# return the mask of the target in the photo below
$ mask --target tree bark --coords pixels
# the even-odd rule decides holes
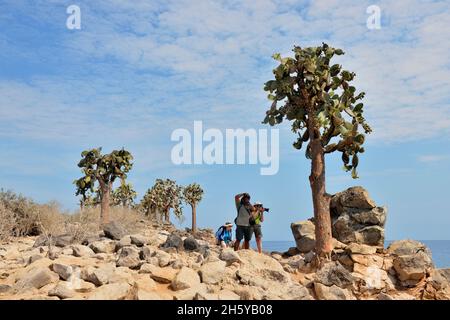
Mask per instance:
[[[325,181],[325,171],[324,150],[321,141],[321,135],[316,120],[314,102],[310,100],[308,94],[305,89],[302,89],[303,98],[308,102],[307,113],[308,117],[307,122],[307,128],[309,135],[311,151],[310,149],[311,159],[311,173],[309,177],[310,185],[312,192],[314,215],[315,232],[316,240],[315,251],[319,257],[328,257],[332,249],[331,217],[330,214],[330,204],[331,198],[326,194]]]
[[[194,204],[191,205],[192,211],[192,233],[196,233],[197,232],[196,217],[196,205]]]
[[[168,207],[167,209],[166,207],[165,214],[165,223],[170,223],[170,207]]]
[[[101,225],[106,225],[109,221],[110,198],[110,190],[111,188],[110,183],[106,183],[102,182],[100,183],[101,193],[101,208],[100,221]]]
[[[311,165],[311,174],[309,178],[312,193],[314,212],[314,217],[316,241],[316,252],[320,257],[329,255],[332,249],[331,217],[330,216],[330,197],[326,194],[325,183],[325,171],[324,152],[319,138],[315,137],[310,143],[312,160]]]

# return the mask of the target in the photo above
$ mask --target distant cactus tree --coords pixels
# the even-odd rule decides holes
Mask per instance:
[[[95,149],[87,150],[81,153],[82,158],[78,164],[84,175],[73,183],[77,186],[76,195],[81,195],[84,197],[90,190],[91,194],[95,190],[97,181],[99,186],[98,190],[101,202],[101,213],[100,222],[102,225],[109,222],[110,195],[114,181],[118,178],[125,180],[127,177],[127,173],[131,170],[133,157],[129,152],[123,149],[119,150],[115,150],[108,154],[103,155],[101,154],[102,148]]]
[[[311,160],[311,173],[309,177],[312,193],[316,231],[316,251],[320,257],[328,256],[332,248],[332,242],[330,212],[330,198],[325,189],[325,166],[324,155],[336,151],[341,152],[345,171],[352,171],[352,177],[357,179],[358,154],[363,153],[364,134],[358,131],[361,126],[366,134],[370,133],[371,129],[363,117],[363,103],[359,102],[364,96],[364,92],[356,93],[356,88],[349,83],[355,78],[355,73],[342,69],[341,65],[337,64],[329,65],[334,55],[343,55],[343,51],[324,44],[322,46],[303,48],[297,46],[293,49],[294,57],[281,57],[279,53],[272,56],[280,63],[273,71],[275,78],[265,83],[265,90],[269,92],[268,98],[273,101],[263,122],[272,126],[280,123],[285,119],[292,121],[292,131],[299,136],[293,145],[297,149],[301,149],[305,143],[306,157]]]
[[[147,213],[155,212],[157,211],[162,214],[166,223],[170,223],[170,210],[172,209],[176,217],[180,219],[183,217],[181,199],[182,201],[182,189],[175,181],[168,179],[156,179],[155,183],[146,193],[143,198],[141,202],[141,206]]]
[[[187,203],[191,206],[192,212],[192,233],[195,233],[197,231],[196,220],[196,209],[197,205],[202,199],[204,191],[203,190],[200,186],[200,185],[196,183],[192,183],[184,188],[183,191],[183,197],[186,203]]]
[[[128,207],[128,208],[133,206],[134,205],[134,201],[137,195],[136,191],[134,190],[132,185],[130,183],[126,183],[122,181],[120,186],[115,189],[112,193],[112,201],[113,205],[117,206]]]
[[[79,202],[81,212],[82,211],[86,208],[93,208],[95,207],[101,203],[99,190],[94,188],[94,192],[90,192],[90,190],[88,190],[83,196],[82,194]]]

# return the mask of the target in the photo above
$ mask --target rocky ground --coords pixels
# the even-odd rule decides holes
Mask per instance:
[[[115,222],[108,224],[98,235],[87,238],[76,244],[70,235],[63,235],[49,239],[44,236],[20,238],[0,246],[0,299],[134,299],[143,300],[166,299],[170,300],[215,299],[231,300],[272,299],[450,299],[450,269],[434,269],[429,249],[417,241],[405,240],[393,242],[387,249],[383,249],[385,211],[375,206],[362,190],[350,189],[333,200],[333,225],[334,247],[331,260],[317,268],[314,257],[314,226],[311,221],[293,223],[292,228],[298,246],[283,253],[276,252],[259,254],[251,250],[234,251],[230,249],[222,249],[215,245],[212,230],[200,230],[193,238],[188,232],[177,230],[170,225],[161,227],[142,221],[136,234],[129,235]]]

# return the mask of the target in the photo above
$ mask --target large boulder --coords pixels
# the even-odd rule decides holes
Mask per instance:
[[[335,285],[341,288],[351,287],[354,281],[354,278],[349,271],[338,262],[330,262],[323,265],[321,269],[316,272],[314,280],[315,283],[320,283],[326,286],[331,286]]]
[[[140,252],[134,247],[128,246],[130,247],[123,247],[118,253],[118,257],[116,263],[117,267],[127,267],[133,269],[139,268],[141,264],[140,256]]]
[[[355,297],[352,295],[350,290],[341,288],[335,285],[329,286],[324,285],[320,283],[315,283],[314,288],[316,295],[319,300],[355,300]]]
[[[95,241],[89,244],[89,247],[96,253],[113,253],[115,252],[116,242],[112,240],[106,239],[105,240],[99,241]]]
[[[165,248],[171,248],[182,249],[183,247],[183,241],[181,237],[178,234],[172,233],[167,238],[164,244],[162,244],[162,247]]]
[[[181,290],[187,289],[193,287],[194,287],[200,284],[200,278],[197,272],[192,269],[187,267],[183,267],[178,273],[175,277],[171,284],[172,289],[176,291]]]
[[[108,223],[103,226],[103,231],[106,237],[107,237],[113,240],[119,240],[123,237],[125,236],[125,231],[117,222],[113,221]]]
[[[73,255],[76,257],[80,257],[84,258],[93,256],[95,254],[93,250],[87,246],[86,246],[79,244],[75,244],[77,245],[72,245],[72,247]]]
[[[39,289],[51,283],[54,283],[58,281],[59,277],[57,274],[49,270],[49,268],[40,267],[33,269],[26,273],[21,277],[19,278],[14,287],[16,291],[20,291],[28,289],[33,288]]]
[[[346,244],[353,243],[358,243],[382,247],[384,244],[384,228],[386,219],[387,211],[386,207],[377,207],[365,189],[361,187],[352,187],[344,191],[336,194],[331,198],[330,210],[332,218],[332,229],[333,237]]]
[[[433,263],[429,256],[423,251],[420,251],[414,254],[398,256],[399,257],[394,258],[393,263],[394,268],[397,273],[399,280],[405,282],[406,285],[413,285],[421,280],[426,276],[427,272],[433,268]]]
[[[203,283],[210,284],[217,284],[221,282],[225,274],[225,270],[226,264],[224,261],[218,260],[219,261],[208,262],[202,265],[199,271],[200,276]]]
[[[427,275],[427,274],[433,267],[432,257],[430,249],[420,242],[413,240],[399,240],[391,243],[387,249],[387,253],[393,257],[393,266],[398,278],[403,286],[414,286]]]
[[[89,296],[88,300],[125,300],[132,299],[134,296],[133,287],[126,283],[114,283],[110,284],[104,285],[98,288],[94,293]]]
[[[190,236],[191,237],[188,237],[184,240],[183,245],[184,249],[188,251],[192,251],[197,250],[199,249],[199,245],[197,241],[194,237]]]
[[[73,274],[73,270],[72,266],[70,266],[58,263],[54,263],[51,266],[51,270],[52,268],[53,272],[57,273],[62,280],[68,280],[71,276]]]
[[[299,251],[303,253],[306,253],[313,250],[315,246],[315,226],[313,222],[308,220],[296,222],[291,224],[291,228],[294,238],[296,242],[296,246]]]
[[[429,248],[425,245],[419,241],[406,239],[407,240],[402,240],[394,241],[388,246],[387,251],[390,254],[398,256],[407,255],[411,255],[417,253],[421,251],[425,253],[431,258],[431,252]]]

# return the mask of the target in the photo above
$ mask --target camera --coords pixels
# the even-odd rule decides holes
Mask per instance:
[[[270,209],[268,208],[264,208],[262,209],[266,212],[269,212]]]

